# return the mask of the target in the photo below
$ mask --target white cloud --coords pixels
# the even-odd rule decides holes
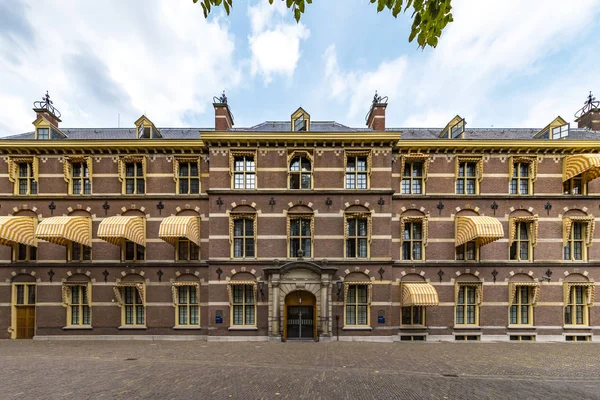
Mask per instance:
[[[335,54],[335,47],[330,47],[325,53],[325,83],[332,97],[348,105],[349,116],[354,122],[358,110],[367,112],[369,97],[376,88],[391,99],[387,110],[388,126],[443,126],[457,113],[466,118],[472,126],[477,126],[478,118],[487,122],[495,116],[497,124],[520,126],[528,125],[543,126],[559,113],[548,108],[561,109],[566,119],[579,107],[587,91],[581,88],[599,80],[597,72],[592,68],[578,68],[578,78],[574,80],[571,71],[565,70],[551,86],[532,93],[525,89],[519,91],[519,81],[535,80],[537,74],[551,72],[543,62],[550,57],[557,58],[561,50],[578,42],[576,38],[594,23],[600,10],[600,0],[584,0],[569,3],[567,9],[563,0],[548,0],[541,6],[536,2],[524,2],[517,0],[497,2],[477,0],[453,0],[454,21],[444,32],[437,48],[425,50],[425,57],[408,59],[404,55],[382,62],[371,71],[343,70]],[[495,102],[501,102],[507,112],[513,104],[518,111],[505,115],[494,114]],[[498,98],[506,88],[520,94],[515,98]],[[557,98],[557,87],[567,95]],[[566,10],[557,16],[557,10]],[[591,66],[598,63],[592,59]],[[554,62],[566,62],[560,59]]]
[[[38,100],[47,89],[63,115],[64,126],[117,126],[117,113],[121,114],[121,126],[130,126],[143,112],[159,126],[185,126],[189,115],[197,116],[207,111],[212,96],[240,83],[240,74],[233,61],[234,43],[227,25],[214,15],[208,22],[202,14],[202,9],[197,4],[164,0],[125,2],[114,0],[99,2],[79,2],[72,0],[58,0],[51,3],[31,0],[14,5],[24,10],[24,23],[33,33],[31,42],[25,43],[23,38],[17,47],[8,41],[0,41],[0,53],[20,49],[17,59],[0,59],[0,85],[3,93],[9,93],[19,101],[8,101],[3,97],[3,114],[19,116],[32,108],[22,106]],[[29,118],[6,121],[0,129],[0,135],[14,134],[32,129],[33,112],[29,111]]]
[[[271,5],[264,0],[262,2],[249,8],[248,12],[250,19],[252,32],[248,39],[252,54],[251,65],[251,71],[252,75],[262,74],[266,85],[272,80],[273,76],[279,74],[289,77],[293,76],[301,54],[300,47],[300,42],[308,38],[310,34],[309,29],[301,23],[296,24],[291,12],[282,1],[276,1]],[[293,21],[284,23],[283,19]]]

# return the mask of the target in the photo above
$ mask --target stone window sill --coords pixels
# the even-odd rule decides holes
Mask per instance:
[[[92,330],[93,328],[91,325],[89,326],[66,326],[61,329],[65,330]]]
[[[345,331],[371,331],[373,328],[369,326],[346,326],[342,328]]]
[[[258,329],[258,327],[254,326],[239,326],[241,327],[236,326],[232,326],[227,329],[230,331],[257,331]]]
[[[119,326],[118,329],[121,330],[145,330],[148,328],[144,325],[138,325],[136,326]]]
[[[426,326],[422,325],[403,325],[398,328],[401,330],[426,330],[427,328]]]
[[[507,327],[508,329],[523,330],[532,330],[536,329],[536,326],[530,325],[508,325]]]
[[[568,330],[589,330],[593,329],[589,326],[587,325],[565,325],[564,324],[563,329]]]
[[[173,326],[173,328],[171,329],[178,330],[198,330],[203,329],[199,326]]]
[[[481,326],[477,325],[456,325],[452,327],[455,330],[481,330]]]

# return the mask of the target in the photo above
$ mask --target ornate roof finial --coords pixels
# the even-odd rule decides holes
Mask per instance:
[[[588,112],[593,109],[599,108],[600,106],[600,101],[597,101],[595,97],[593,96],[591,91],[590,91],[588,96],[585,102],[584,101],[584,106],[575,113],[575,118],[579,118],[584,115]]]
[[[214,96],[213,99],[214,102],[217,103],[223,104],[227,104],[227,99],[224,89],[220,97]]]
[[[375,94],[372,103],[375,104],[383,104],[387,103],[388,98],[387,96],[383,97],[378,95],[378,94],[376,89]]]
[[[41,101],[38,101],[34,102],[34,105],[35,109],[43,109],[48,111],[52,114],[58,118],[62,117],[61,116],[61,113],[53,106],[53,102],[50,98],[48,91],[45,92],[47,93],[43,96]]]

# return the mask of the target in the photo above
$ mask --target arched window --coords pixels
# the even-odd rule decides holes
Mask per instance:
[[[309,154],[305,152],[300,153],[293,153],[289,165],[288,176],[289,174],[289,189],[312,189],[312,171],[311,158]]]

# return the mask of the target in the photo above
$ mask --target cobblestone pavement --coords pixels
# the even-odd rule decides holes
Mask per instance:
[[[0,341],[0,399],[321,399],[600,399],[600,343],[363,343],[359,342],[301,343],[123,341]]]

